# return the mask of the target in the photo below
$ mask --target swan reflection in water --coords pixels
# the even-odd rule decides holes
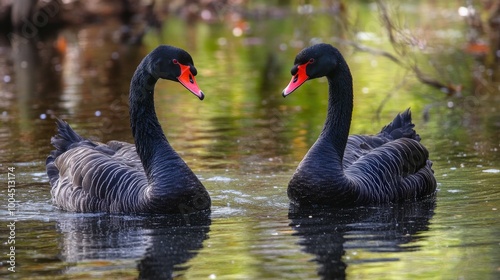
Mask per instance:
[[[61,247],[62,259],[67,263],[79,263],[96,260],[102,260],[117,261],[122,264],[124,260],[137,259],[138,279],[171,279],[183,274],[188,267],[182,265],[198,254],[204,240],[208,238],[208,233],[210,229],[211,220],[208,213],[204,212],[190,215],[188,220],[179,215],[162,216],[158,215],[148,216],[130,216],[103,214],[78,214],[58,221],[58,228],[63,236]],[[85,266],[76,266],[67,268],[66,273],[70,275],[74,273],[81,273]],[[91,268],[93,272],[99,268],[95,266]],[[110,270],[109,264],[102,269]]]
[[[367,207],[361,207],[345,209],[301,209],[291,205],[289,211],[290,225],[294,231],[294,235],[300,236],[299,244],[304,251],[315,256],[314,261],[319,264],[318,274],[323,279],[345,279],[347,264],[343,258],[346,249],[353,250],[361,250],[375,252],[399,252],[419,250],[419,246],[411,244],[426,237],[420,233],[429,230],[429,222],[434,214],[435,202],[434,198],[422,201],[397,205],[390,205]],[[398,259],[386,259],[363,260],[367,262],[380,261],[394,261]]]

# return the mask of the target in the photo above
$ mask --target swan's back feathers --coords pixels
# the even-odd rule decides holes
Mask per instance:
[[[135,146],[131,144],[118,141],[111,141],[106,144],[93,142],[80,136],[66,122],[57,119],[58,134],[52,138],[51,142],[56,149],[52,151],[46,161],[46,168],[49,179],[53,201],[55,205],[68,211],[87,212],[105,211],[110,212],[127,212],[128,208],[140,206],[136,203],[142,199],[131,199],[139,196],[140,188],[125,188],[130,185],[134,186],[147,185],[147,180],[141,162],[138,157]]]
[[[129,165],[125,160],[117,159],[117,153],[111,155],[101,152],[97,149],[82,146],[73,148],[57,158],[54,164],[58,169],[61,179],[56,181],[51,190],[54,204],[68,211],[85,212],[130,212],[130,209],[142,209],[143,197],[140,196],[141,190],[144,194],[144,187],[147,186],[147,179],[143,171],[139,170],[134,164]]]
[[[348,139],[344,156],[342,163],[344,168],[348,167],[358,160],[361,157],[369,153],[373,150],[391,141],[389,138],[383,136],[375,135],[351,135]]]
[[[428,150],[419,142],[420,138],[414,129],[414,125],[411,119],[411,112],[409,108],[403,112],[398,114],[393,121],[384,127],[378,135],[353,135],[348,138],[343,164],[346,176],[359,188],[359,197],[356,204],[361,205],[375,203],[384,203],[408,200],[412,200],[434,194],[436,186],[436,182],[431,168],[433,163],[428,159]]]
[[[373,204],[411,200],[415,200],[419,197],[433,194],[435,189],[435,181],[431,167],[432,163],[428,159],[428,152],[423,145],[413,139],[407,138],[399,138],[374,149],[369,153],[360,158],[345,170],[345,174],[354,184],[359,190],[359,196],[356,204],[360,205],[369,204]]]
[[[376,135],[353,135],[349,136],[344,155],[343,162],[343,167],[346,168],[358,160],[360,157],[369,153],[374,149],[379,147],[391,141],[402,138],[408,138],[419,142],[420,138],[414,129],[414,125],[412,122],[410,109],[409,108],[396,116],[392,122],[387,125]]]

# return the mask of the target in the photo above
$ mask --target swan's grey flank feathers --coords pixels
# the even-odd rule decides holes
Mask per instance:
[[[283,96],[289,95],[308,80],[326,76],[329,87],[327,117],[321,134],[300,163],[288,184],[288,195],[292,203],[299,206],[351,207],[355,206],[413,201],[434,196],[436,191],[436,182],[427,150],[420,142],[420,137],[414,129],[409,109],[399,114],[376,135],[348,135],[350,126],[353,106],[353,94],[352,77],[348,66],[340,52],[329,44],[317,44],[303,50],[297,55],[292,71],[293,78],[283,92]]]
[[[188,89],[202,99],[203,95],[195,81],[184,81],[180,74],[180,67],[189,67],[193,77],[196,73],[192,59],[188,53],[183,50],[169,46],[160,46],[147,55],[137,69],[132,80],[130,90],[130,116],[135,144],[116,141],[111,141],[105,144],[91,141],[80,136],[65,121],[57,120],[58,133],[50,141],[55,148],[46,159],[46,169],[51,187],[52,198],[54,205],[66,211],[83,212],[141,213],[183,214],[210,209],[211,202],[207,191],[197,177],[169,144],[162,130],[155,113],[153,97],[154,85],[159,78],[186,83],[191,82]]]

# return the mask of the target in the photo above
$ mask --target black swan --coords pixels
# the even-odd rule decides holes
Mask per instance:
[[[411,121],[411,114],[409,109],[397,115],[393,121],[382,129],[377,135],[354,135],[348,137],[353,107],[353,96],[352,77],[347,64],[339,50],[328,44],[317,44],[302,50],[296,57],[291,73],[293,77],[281,94],[286,97],[308,80],[326,76],[328,81],[329,93],[327,116],[323,129],[317,140],[302,160],[289,183],[287,193],[294,206],[306,206],[349,207],[410,201],[414,201],[435,195],[436,183],[426,149],[420,142],[420,137],[413,129],[414,125]]]
[[[131,80],[129,100],[130,104],[130,119],[132,132],[136,145],[117,141],[111,141],[105,144],[90,141],[80,136],[66,123],[60,120],[57,121],[58,135],[52,137],[51,142],[55,148],[46,161],[46,170],[49,178],[53,203],[58,207],[66,211],[85,212],[135,213],[183,214],[210,209],[211,201],[208,193],[197,177],[170,145],[163,132],[156,115],[154,105],[154,86],[159,78],[179,82],[202,101],[204,94],[199,88],[194,77],[198,73],[191,57],[185,50],[164,45],[156,48],[144,58],[137,68]]]

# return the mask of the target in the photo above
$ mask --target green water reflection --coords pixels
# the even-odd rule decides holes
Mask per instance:
[[[173,264],[175,279],[317,279],[319,272],[328,270],[338,277],[353,279],[495,279],[500,274],[500,192],[498,188],[500,163],[500,109],[498,73],[488,78],[490,82],[479,91],[475,69],[481,68],[481,60],[465,54],[455,46],[466,43],[466,37],[444,35],[465,33],[464,20],[456,15],[457,5],[448,1],[409,1],[397,6],[400,17],[434,48],[410,54],[428,75],[463,85],[462,96],[447,97],[440,91],[418,82],[414,75],[382,56],[354,50],[350,45],[337,42],[359,38],[363,44],[390,51],[391,46],[379,22],[376,5],[362,1],[350,2],[338,11],[330,1],[310,1],[316,12],[310,14],[297,11],[304,1],[273,1],[268,14],[262,12],[263,0],[247,4],[249,12],[244,21],[250,27],[240,37],[233,34],[236,22],[225,20],[189,22],[170,14],[160,30],[146,33],[142,45],[124,45],[112,38],[121,25],[114,21],[64,30],[40,43],[24,44],[18,50],[5,45],[0,53],[3,77],[9,76],[10,82],[0,82],[0,161],[2,168],[15,165],[18,179],[18,244],[19,274],[6,273],[6,264],[2,263],[0,275],[25,279],[108,278],[135,279],[146,257],[171,254],[182,260]],[[128,84],[135,68],[142,57],[159,44],[172,44],[190,51],[198,71],[197,81],[207,97],[201,102],[179,85],[164,81],[157,84],[155,101],[159,118],[170,142],[202,180],[213,198],[212,218],[195,239],[194,247],[183,246],[173,253],[165,249],[171,240],[182,240],[183,232],[174,232],[157,221],[135,217],[81,216],[59,212],[51,207],[48,183],[44,173],[44,161],[51,149],[49,141],[55,130],[53,116],[63,117],[81,134],[98,141],[117,139],[131,142],[128,114]],[[324,79],[311,81],[285,100],[280,93],[289,80],[294,57],[300,49],[315,41],[336,43],[344,54],[354,76],[355,104],[351,133],[376,133],[398,112],[411,106],[416,127],[431,155],[440,189],[435,205],[405,209],[389,208],[362,209],[339,217],[306,217],[301,226],[311,222],[313,233],[304,234],[288,214],[287,183],[293,171],[321,130],[325,116],[327,85]],[[8,220],[7,212],[2,207],[2,223]],[[28,67],[15,68],[24,61],[28,62]],[[152,247],[168,251],[156,253]],[[3,239],[6,228],[0,230]]]

